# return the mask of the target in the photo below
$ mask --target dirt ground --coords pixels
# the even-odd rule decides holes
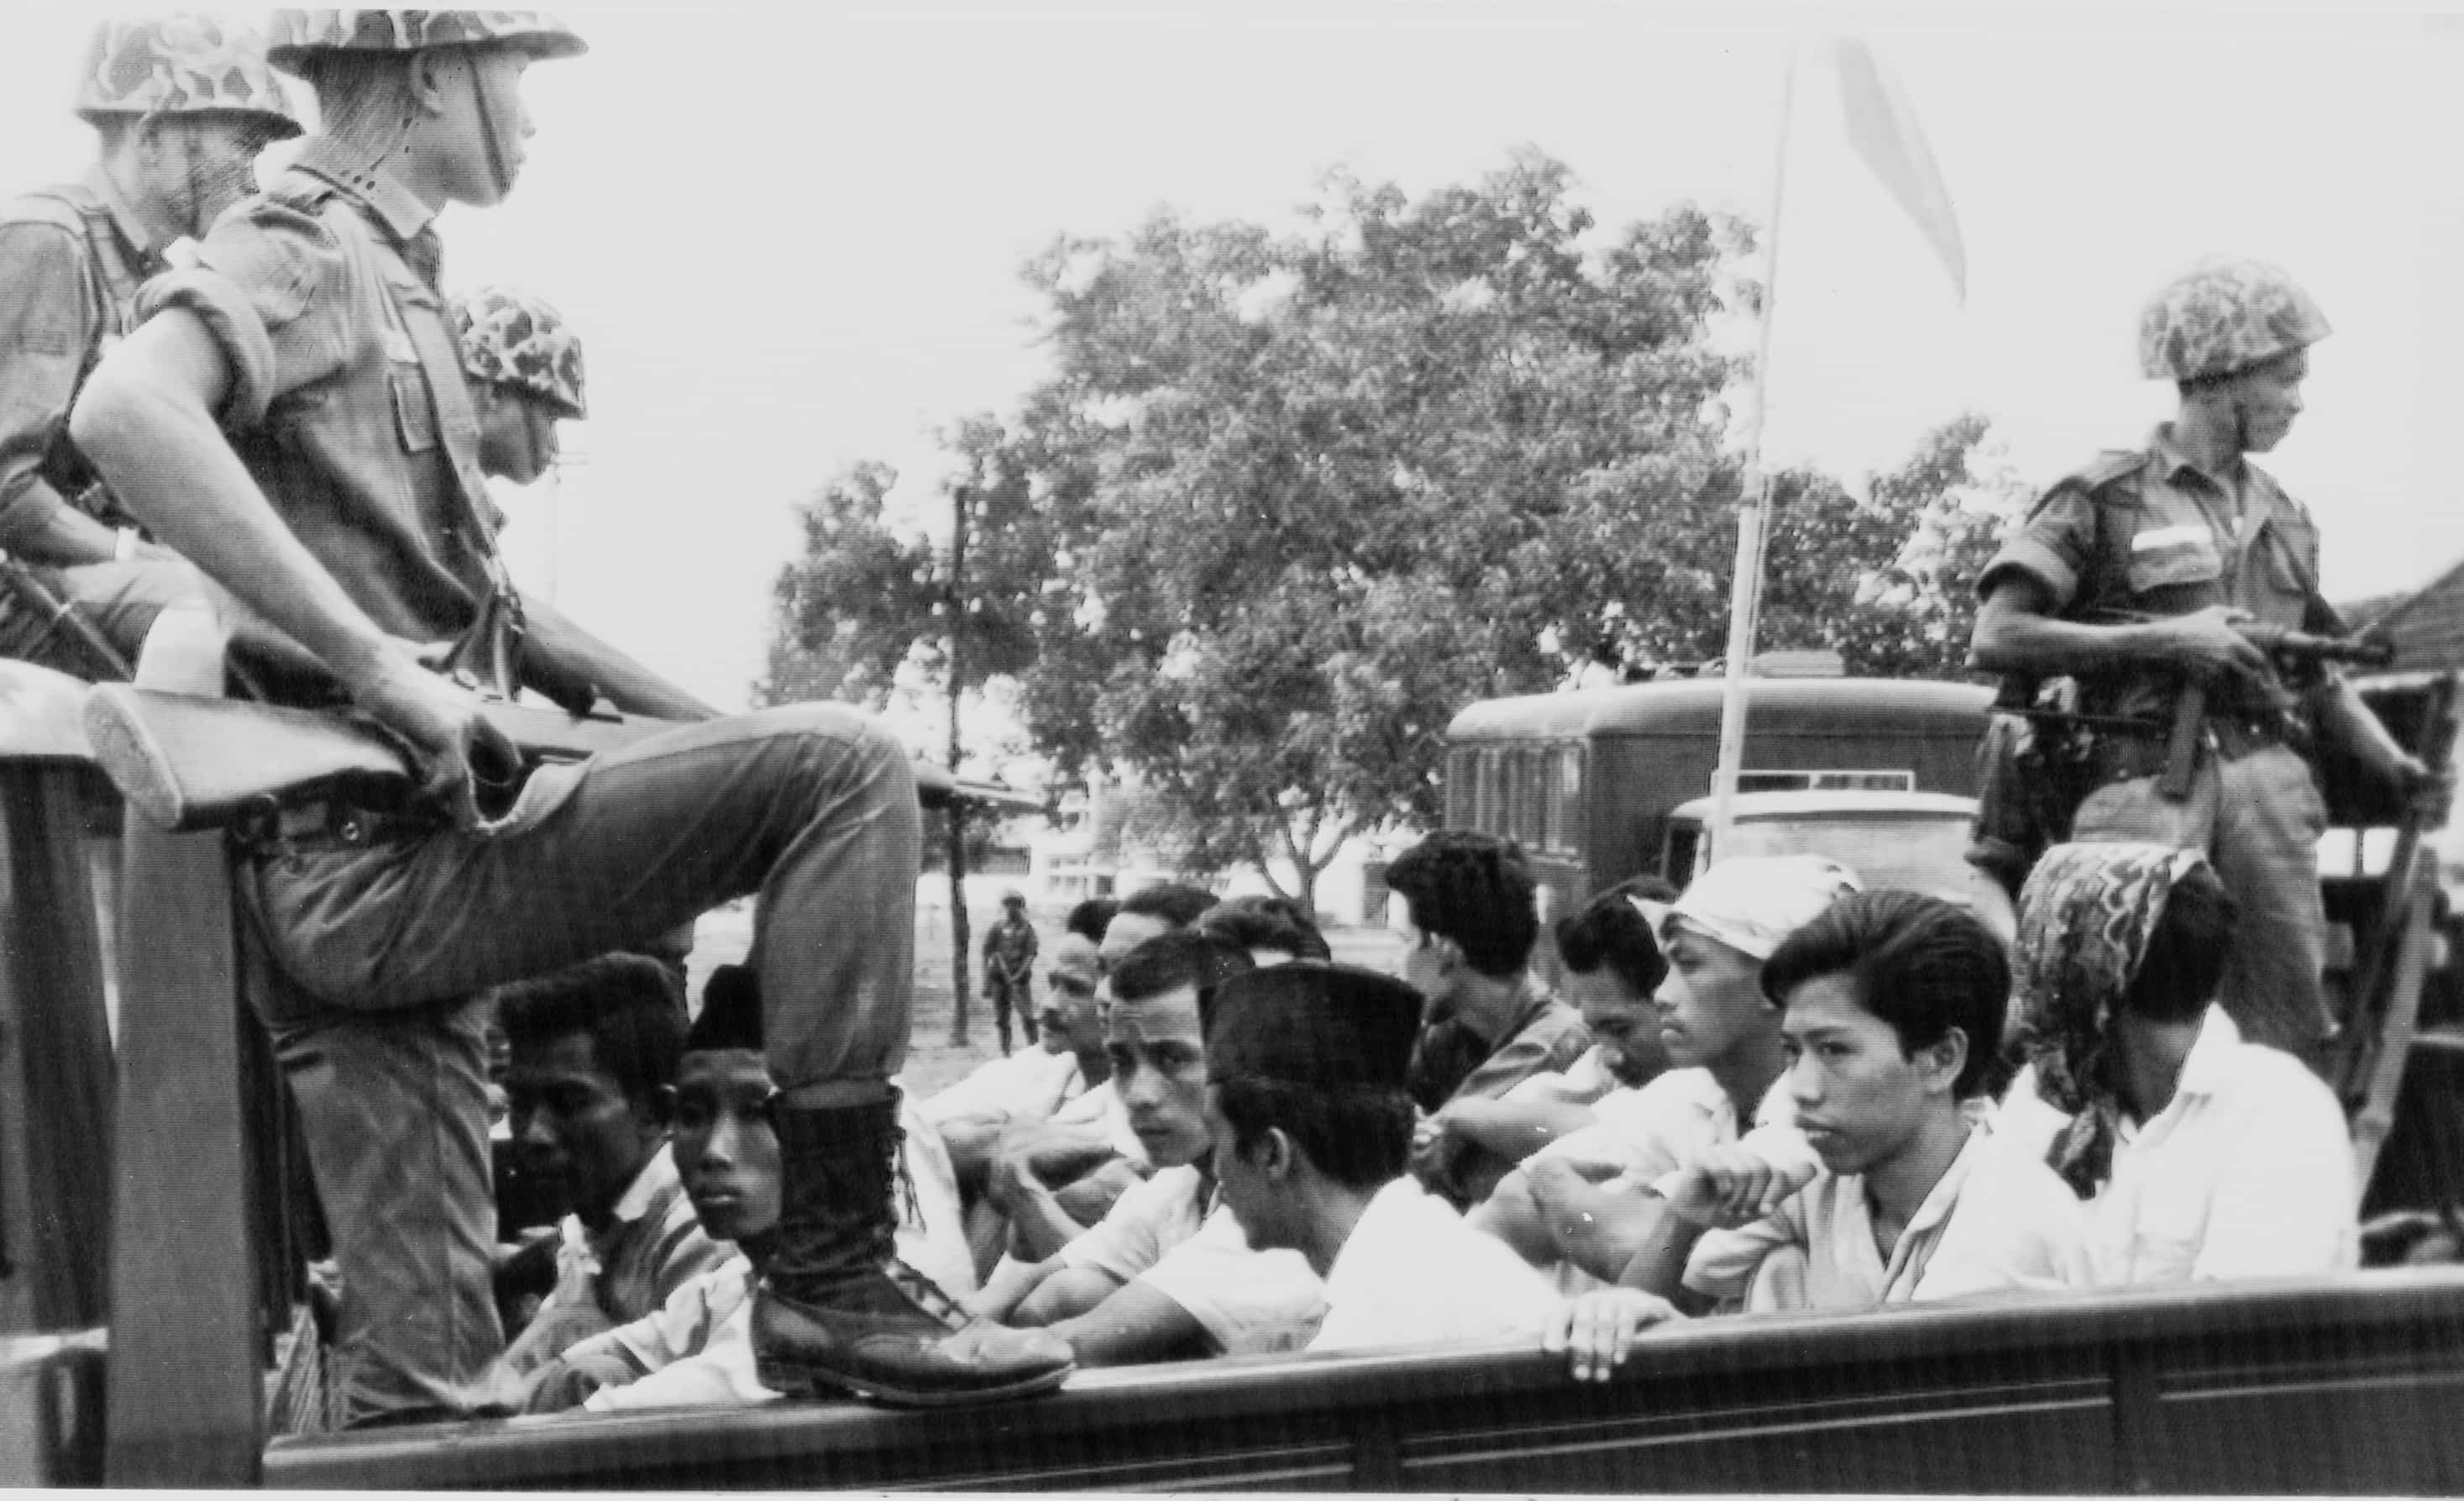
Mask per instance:
[[[902,1081],[912,1095],[929,1095],[999,1055],[999,1048],[978,969],[972,986],[969,1040],[961,1046],[951,1042],[952,989],[949,979],[950,950],[946,884],[938,877],[927,877],[927,889],[919,888],[915,975],[910,1051]],[[710,914],[697,925],[695,947],[690,960],[690,990],[695,1004],[710,971],[717,965],[741,960],[751,942],[751,904],[741,903]],[[1398,957],[1396,937],[1386,929],[1332,928],[1326,933],[1337,960],[1393,972]],[[968,899],[972,944],[980,952],[981,936],[999,914],[998,884],[986,883],[981,902],[972,881]],[[1030,911],[1044,952],[1048,953],[1063,932],[1063,911]],[[1023,1046],[1023,1033],[1014,1035],[1014,1044]]]

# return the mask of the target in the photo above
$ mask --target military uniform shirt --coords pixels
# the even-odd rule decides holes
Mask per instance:
[[[477,423],[437,283],[441,253],[428,207],[391,177],[358,173],[330,140],[316,139],[270,187],[220,218],[198,250],[198,264],[156,278],[141,295],[140,317],[176,306],[198,316],[222,348],[231,381],[219,419],[236,452],[284,523],[381,629],[418,641],[460,638],[487,596],[495,513],[477,466]]]
[[[2169,424],[2158,426],[2139,452],[2114,454],[2054,486],[2007,539],[1978,580],[1981,598],[2013,571],[2043,584],[2050,596],[2049,613],[2059,619],[2099,623],[2108,609],[2172,616],[2215,604],[2240,607],[2264,625],[2315,631],[2337,629],[2336,617],[2316,593],[2321,540],[2308,512],[2263,471],[2244,459],[2241,505],[2214,479],[2196,468],[2173,444]],[[2082,709],[2089,713],[2161,717],[2169,711],[2179,673],[2161,670],[2112,674],[2085,682]]]
[[[66,421],[82,381],[101,353],[134,325],[138,286],[165,266],[144,229],[99,166],[74,186],[19,198],[0,212],[0,548],[19,547],[95,477],[66,440]]]

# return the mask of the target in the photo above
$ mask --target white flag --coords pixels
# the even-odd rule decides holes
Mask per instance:
[[[1835,38],[1832,46],[1850,142],[1915,223],[1942,259],[1963,305],[1967,287],[1964,245],[1955,210],[1917,116],[1899,83],[1861,38]]]

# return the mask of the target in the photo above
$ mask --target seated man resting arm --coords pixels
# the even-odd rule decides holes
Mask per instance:
[[[1322,1304],[1318,1278],[1288,1250],[1253,1251],[1241,1226],[1218,1199],[1204,1112],[1207,1072],[1200,1025],[1201,1000],[1221,982],[1253,968],[1247,953],[1220,937],[1185,931],[1151,938],[1124,957],[1111,975],[1114,999],[1105,1025],[1112,1077],[1156,1176],[1126,1192],[1100,1224],[1040,1265],[1005,1268],[968,1307],[973,1313],[1045,1326],[1069,1341],[1081,1364],[1123,1363],[1199,1353],[1235,1353],[1294,1345],[1313,1331]]]
[[[2079,1277],[2079,1219],[2075,1203],[2042,1164],[2009,1150],[1967,1103],[1981,1098],[2007,1007],[2010,969],[1999,941],[1969,914],[1941,899],[1903,891],[1851,894],[1786,941],[1764,966],[1766,991],[1782,1009],[1791,1060],[1786,1084],[1799,1127],[1821,1159],[1822,1172],[1771,1214],[1737,1229],[1711,1229],[1694,1245],[1685,1271],[1686,1287],[1749,1310],[1854,1312],[1897,1302],[2066,1287]],[[1666,1316],[1655,1295],[1618,1288],[1561,1324],[1565,1339],[1618,1338],[1647,1313]],[[1687,1171],[1669,1199],[1671,1213],[1705,1225],[1712,1219],[1700,1170]],[[1602,1373],[1622,1359],[1623,1348],[1588,1343],[1577,1350],[1577,1373]]]

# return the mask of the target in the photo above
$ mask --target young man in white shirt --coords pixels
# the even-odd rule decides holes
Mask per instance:
[[[1783,1083],[1799,1130],[1820,1159],[1820,1170],[1772,1213],[1735,1228],[1723,1228],[1722,1194],[1701,1164],[1681,1169],[1667,1194],[1670,1215],[1705,1231],[1692,1247],[1683,1280],[1693,1292],[1755,1312],[1856,1312],[1905,1301],[2063,1288],[2079,1277],[2079,1218],[2075,1199],[2041,1162],[2011,1151],[1975,1108],[1990,1080],[2008,1005],[2011,969],[1999,940],[1970,914],[1942,899],[1899,890],[1850,894],[1788,938],[1762,966],[1765,992],[1781,1010],[1789,1065]],[[1630,1331],[1675,1312],[1654,1292],[1627,1286],[1595,1292],[1554,1331],[1559,1346],[1571,1347],[1577,1377],[1603,1376],[1623,1358]]]
[[[1257,1247],[1295,1249],[1324,1280],[1328,1312],[1309,1350],[1315,1352],[1436,1343],[1469,1344],[1537,1339],[1559,1303],[1547,1282],[1496,1241],[1467,1226],[1448,1203],[1428,1194],[1406,1171],[1415,1111],[1405,1083],[1422,1002],[1417,989],[1391,978],[1350,966],[1302,962],[1255,971],[1220,986],[1205,1005],[1209,1129],[1221,1194]]]
[[[1669,967],[1661,987],[1661,1041],[1672,1068],[1632,1095],[1606,1097],[1593,1108],[1599,1122],[1535,1152],[1475,1214],[1474,1222],[1555,1275],[1569,1291],[1619,1281],[1645,1245],[1657,1245],[1659,1258],[1648,1286],[1673,1292],[1694,1232],[1683,1221],[1663,1225],[1665,1206],[1653,1188],[1679,1167],[1759,1126],[1784,1132],[1789,1109],[1774,1088],[1785,1064],[1779,1009],[1764,995],[1762,962],[1794,931],[1858,887],[1854,873],[1833,860],[1802,856],[1732,858],[1700,875],[1666,912],[1660,936]],[[1771,1155],[1810,1174],[1814,1165],[1800,1139],[1774,1140]]]
[[[2235,940],[2236,904],[2204,856],[2157,845],[2112,843],[2057,846],[2041,859],[2022,894],[2018,949],[2019,1050],[2028,1063],[2004,1102],[2003,1130],[2057,1170],[2085,1203],[2089,1276],[2100,1286],[2333,1273],[2358,1265],[2357,1189],[2345,1119],[2333,1094],[2293,1055],[2245,1040],[2217,995]]]
[[[1323,1304],[1317,1276],[1290,1250],[1255,1250],[1216,1191],[1204,1107],[1208,1070],[1200,1020],[1203,997],[1256,965],[1244,949],[1221,936],[1183,930],[1151,938],[1124,956],[1109,975],[1113,1000],[1106,1018],[1107,1048],[1117,1093],[1155,1176],[1125,1192],[1104,1220],[1040,1265],[1005,1267],[966,1307],[977,1315],[1045,1327],[1069,1341],[1081,1365],[1130,1363],[1197,1353],[1217,1354],[1293,1347],[1313,1331]]]

